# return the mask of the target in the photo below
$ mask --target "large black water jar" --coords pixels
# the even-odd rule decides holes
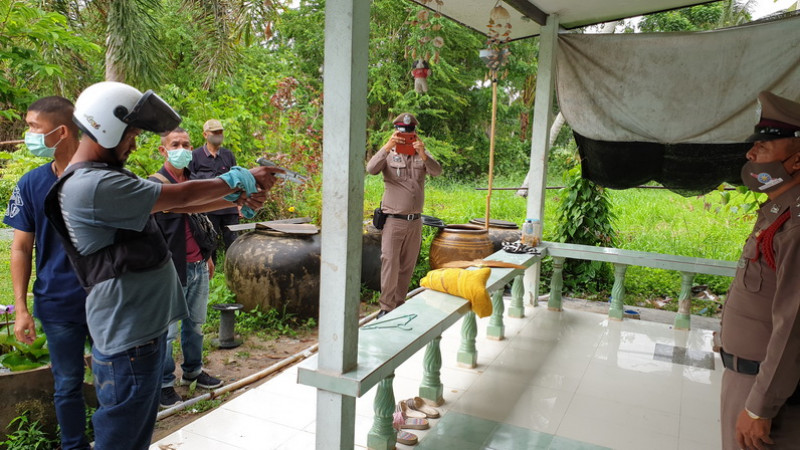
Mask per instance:
[[[246,311],[258,307],[262,310],[273,308],[304,318],[318,316],[319,307],[321,234],[298,236],[261,230],[256,230],[242,235],[235,240],[227,251],[224,268],[227,286],[236,296],[236,301],[244,306]],[[363,233],[361,280],[369,289],[380,290],[380,231],[370,226]]]

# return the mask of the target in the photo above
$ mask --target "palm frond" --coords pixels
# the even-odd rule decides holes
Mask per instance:
[[[159,57],[164,53],[158,37],[159,24],[156,18],[162,7],[159,0],[99,0],[92,3],[106,11],[107,34],[106,45],[106,78],[110,80],[123,81],[143,87],[157,85],[162,79]]]

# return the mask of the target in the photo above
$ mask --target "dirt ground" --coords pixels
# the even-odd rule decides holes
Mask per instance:
[[[315,329],[307,333],[293,337],[281,337],[277,339],[269,339],[251,335],[241,346],[231,349],[217,349],[209,352],[204,368],[208,373],[221,379],[228,385],[265,369],[312,346],[317,343],[317,330]],[[197,412],[194,404],[181,412],[157,421],[153,437],[153,442],[160,440],[206,414],[209,411]],[[256,382],[233,392],[222,399],[223,402],[229,401],[244,392],[263,383],[281,372],[276,373],[261,379]],[[198,388],[194,393],[190,393],[188,386],[176,386],[176,390],[185,400],[205,394],[207,390]],[[376,310],[378,305],[367,305],[362,302],[360,316],[362,318]],[[180,355],[176,355],[176,375],[179,379],[181,374],[180,363]],[[216,336],[205,336],[209,339]]]
[[[276,339],[266,339],[255,336],[249,336],[241,346],[231,349],[217,349],[209,352],[207,359],[204,363],[204,368],[208,373],[221,379],[228,385],[258,372],[317,343],[316,329],[310,333],[292,338],[283,336]],[[153,438],[154,442],[170,434],[202,416],[206,411],[199,413],[192,410],[196,407],[193,405],[181,412],[157,421]],[[189,386],[176,386],[176,390],[185,400],[205,394],[209,391],[198,387],[192,394]],[[238,390],[224,397],[223,402],[228,401],[247,390],[259,385],[276,374],[273,374]],[[179,366],[176,370],[176,376],[180,378],[181,370]],[[176,355],[176,365],[180,365],[180,356]]]

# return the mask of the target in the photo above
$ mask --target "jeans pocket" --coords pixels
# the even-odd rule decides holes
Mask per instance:
[[[92,360],[94,379],[98,401],[101,406],[112,406],[117,404],[117,397],[114,373],[114,369],[113,362],[99,361],[96,359]]]

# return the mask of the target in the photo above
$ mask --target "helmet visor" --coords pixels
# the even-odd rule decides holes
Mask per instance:
[[[179,125],[182,120],[180,116],[172,109],[173,108],[151,90],[148,90],[134,106],[132,110],[124,116],[119,118],[125,123],[136,128],[157,133],[161,133],[173,130]]]

